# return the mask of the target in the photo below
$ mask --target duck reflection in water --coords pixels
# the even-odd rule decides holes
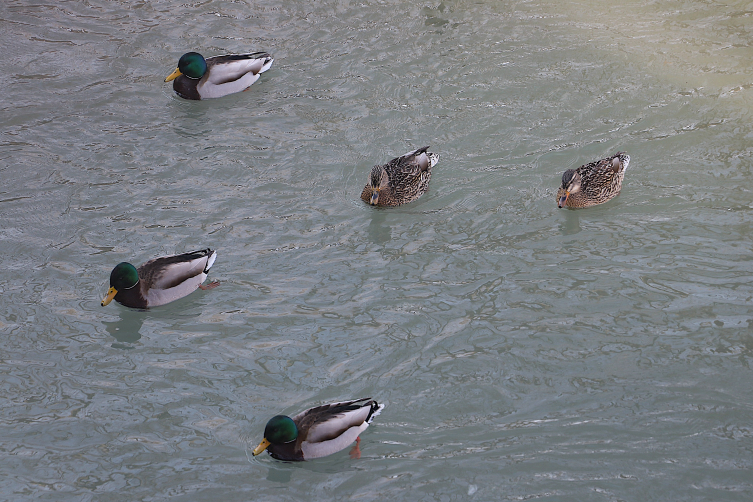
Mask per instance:
[[[573,235],[578,233],[581,231],[579,215],[576,211],[568,211],[565,218],[559,225],[560,229],[560,233],[563,235]]]
[[[117,340],[118,344],[112,344],[113,348],[134,348],[130,346],[121,344],[132,344],[138,341],[141,337],[140,331],[143,325],[144,319],[144,315],[135,315],[127,312],[125,318],[121,313],[117,321],[103,321],[106,331]]]
[[[391,240],[391,227],[385,223],[387,212],[378,210],[377,211],[373,211],[370,223],[369,224],[367,233],[369,241],[378,245],[383,245]]]

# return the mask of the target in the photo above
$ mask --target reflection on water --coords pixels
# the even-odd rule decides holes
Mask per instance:
[[[170,125],[173,129],[177,137],[181,138],[181,141],[187,141],[189,144],[195,140],[205,138],[212,132],[213,124],[209,121],[210,115],[207,110],[211,108],[212,102],[202,101],[191,103],[174,96],[170,96],[169,106]]]
[[[386,211],[379,208],[374,208],[370,218],[367,235],[370,242],[377,245],[382,246],[390,240],[391,236],[391,227],[386,224],[387,216]]]
[[[273,483],[280,483],[285,484],[290,482],[293,472],[291,469],[279,469],[272,467],[268,467],[266,480]]]
[[[564,217],[560,224],[560,231],[562,235],[571,235],[576,234],[581,231],[578,210],[573,210],[562,208],[562,211],[566,212]]]
[[[119,342],[112,345],[115,348],[121,348],[130,349],[134,347],[125,344],[133,344],[141,338],[140,331],[142,327],[145,313],[141,312],[133,312],[129,311],[127,312],[119,313],[119,319],[116,321],[101,321],[105,327],[106,331]]]

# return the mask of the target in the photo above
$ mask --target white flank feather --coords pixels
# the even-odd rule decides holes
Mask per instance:
[[[166,304],[186,296],[197,289],[207,277],[206,273],[213,264],[217,255],[215,250],[211,255],[198,258],[191,261],[171,264],[164,268],[159,276],[155,278],[151,288],[146,293],[147,300],[150,307],[158,306]],[[178,284],[168,287],[181,278],[186,278]]]
[[[248,73],[241,78],[237,80],[224,83],[221,85],[216,85],[209,82],[201,82],[197,85],[197,89],[202,99],[223,97],[223,96],[234,93],[243,91],[259,79],[259,74]]]
[[[357,439],[361,432],[368,428],[374,417],[381,413],[384,405],[380,404],[372,414],[370,406],[365,406],[342,413],[312,427],[307,434],[307,440],[301,443],[301,448],[306,459],[319,458],[345,449]],[[344,426],[351,425],[348,429],[338,435]]]
[[[168,289],[150,289],[146,294],[149,307],[153,307],[163,305],[184,297],[197,289],[203,283],[207,276],[204,272],[200,274],[188,279],[176,286]]]
[[[212,85],[217,85],[224,84],[229,81],[233,81],[247,73],[255,75],[261,72],[264,65],[264,59],[240,59],[213,65],[209,71],[209,76],[206,82]]]
[[[347,426],[351,427],[358,426],[365,422],[371,410],[371,406],[363,406],[358,409],[347,411],[324,421],[316,424],[310,429],[307,436],[307,440],[311,442],[316,442],[323,441],[333,436],[340,430]]]
[[[166,289],[174,285],[176,278],[188,278],[192,276],[197,277],[200,273],[204,271],[207,261],[207,257],[206,256],[186,262],[168,264],[161,272],[159,276],[154,278],[154,282],[152,284],[152,288],[161,289]]]
[[[301,442],[301,447],[305,459],[312,459],[326,456],[342,450],[346,448],[356,440],[362,431],[369,427],[368,422],[364,422],[359,426],[353,426],[337,437],[330,440],[314,443],[307,441]]]

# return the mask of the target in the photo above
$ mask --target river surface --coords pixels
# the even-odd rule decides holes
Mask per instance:
[[[3,94],[0,110],[0,500],[87,501],[520,501],[750,501],[753,490],[753,2],[732,0],[472,1],[5,1],[0,6]],[[252,454],[269,417],[329,402],[371,396],[387,406],[361,438],[362,457],[351,461],[347,451],[310,462],[291,464]],[[221,286],[146,312],[100,305],[113,266],[208,247],[219,251],[211,276]],[[195,103],[177,98],[164,79],[189,49],[209,55],[268,50],[276,62],[248,92]],[[358,200],[371,166],[427,144],[440,156],[428,193],[416,202],[393,209],[372,209]],[[557,210],[555,195],[563,172],[622,149],[632,156],[620,197],[586,210]]]

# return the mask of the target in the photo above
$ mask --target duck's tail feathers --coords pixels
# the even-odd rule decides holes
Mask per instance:
[[[421,155],[422,153],[426,153],[429,147],[430,146],[426,146],[415,150],[412,150],[408,152],[401,156],[402,157],[407,157],[412,155],[417,156]]]
[[[437,164],[440,157],[439,154],[427,152],[427,155],[429,159],[430,164],[430,168],[432,168]]]
[[[622,151],[616,153],[613,157],[614,158],[619,158],[619,160],[622,166],[623,171],[627,169],[630,162],[630,157],[626,152]]]
[[[209,249],[206,250],[210,253],[211,253],[207,261],[207,263],[204,269],[203,273],[208,273],[210,269],[213,265],[215,261],[217,256],[217,252],[213,250]]]
[[[275,59],[268,52],[262,51],[257,52],[240,54],[232,54],[221,56],[216,56],[216,58],[226,62],[228,61],[243,60],[262,60],[262,68],[255,74],[266,72],[272,65]]]
[[[264,62],[262,67],[259,73],[262,73],[268,70],[272,65],[274,61],[274,59],[269,53],[263,52],[265,53],[259,53],[259,59],[263,58]]]
[[[375,401],[372,401],[371,406],[371,410],[368,417],[367,416],[366,423],[370,424],[374,417],[375,417],[380,414],[383,409],[385,408],[385,404],[380,404]]]
[[[428,152],[429,146],[425,146],[416,150],[408,152],[400,157],[405,157],[414,156],[418,158],[425,154],[428,160],[428,164],[422,167],[422,171],[433,168],[437,163],[439,159],[439,155],[431,152]]]

